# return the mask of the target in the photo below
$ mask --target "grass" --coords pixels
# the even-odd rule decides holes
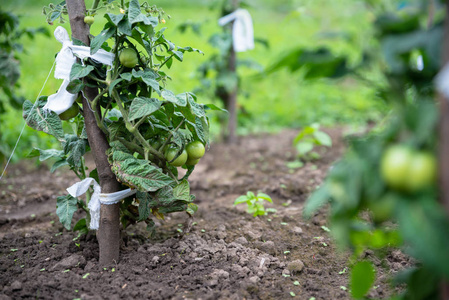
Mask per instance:
[[[295,74],[282,70],[269,76],[259,76],[255,71],[243,68],[239,70],[242,80],[241,85],[246,94],[239,97],[239,103],[248,113],[239,120],[241,134],[257,131],[271,131],[286,127],[300,127],[315,122],[328,126],[339,124],[362,124],[369,120],[378,120],[386,108],[375,97],[374,90],[369,87],[362,86],[350,78],[336,82],[327,80],[305,81],[300,71]],[[252,59],[266,67],[289,50],[298,47],[316,48],[320,46],[329,46],[335,54],[344,54],[349,56],[352,64],[360,62],[360,49],[370,43],[370,24],[373,15],[364,8],[362,1],[346,0],[335,1],[323,0],[289,1],[253,1],[249,10],[253,18],[256,37],[266,39],[270,45],[268,49],[256,43],[256,49],[237,55],[242,59]],[[195,72],[198,66],[216,51],[207,42],[210,35],[221,30],[217,24],[218,8],[211,10],[206,1],[195,0],[191,1],[158,0],[153,2],[164,9],[172,17],[167,23],[166,35],[176,44],[182,46],[190,46],[203,50],[205,55],[187,54],[183,63],[174,63],[170,73],[174,80],[167,87],[177,93],[194,90],[199,84]],[[34,102],[52,66],[55,55],[62,46],[52,37],[39,36],[34,40],[23,39],[26,52],[20,55],[22,64],[21,93]],[[50,1],[17,0],[6,3],[5,9],[22,15],[21,26],[28,27],[44,26],[52,33],[58,24],[49,26],[41,13],[42,7]],[[14,141],[20,127],[21,112],[11,110],[4,118],[2,133],[9,144]],[[187,20],[204,22],[201,37],[188,30],[184,35],[176,27]],[[39,145],[42,135],[27,128],[22,148],[30,149],[30,145]],[[50,77],[43,91],[43,95],[52,94],[58,89],[61,81]],[[92,34],[98,34],[102,28],[102,14],[96,16],[96,21],[92,27]],[[333,37],[346,32],[351,39],[350,43]],[[214,100],[201,98],[201,102],[207,103]],[[51,144],[48,139],[43,141],[47,146]],[[61,25],[69,29],[68,23]],[[214,124],[213,128],[216,132],[218,127]]]

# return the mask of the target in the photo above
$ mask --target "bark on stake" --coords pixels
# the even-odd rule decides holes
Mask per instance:
[[[89,144],[92,150],[100,181],[102,193],[112,193],[120,190],[120,185],[117,181],[115,176],[111,170],[109,163],[107,159],[106,152],[109,148],[107,138],[97,125],[94,114],[91,110],[87,101],[83,98],[83,107],[85,123]],[[99,229],[97,235],[100,250],[99,257],[99,261],[100,265],[107,265],[118,261],[119,257],[120,222],[119,221],[119,204],[107,205],[101,204]],[[82,41],[85,45],[90,45],[89,34],[89,26],[84,23],[84,19],[86,8],[84,0],[68,0],[66,1],[72,33],[72,37]],[[91,88],[84,88],[84,94],[88,99],[93,100],[98,93],[97,89]],[[100,109],[99,106],[92,109]]]

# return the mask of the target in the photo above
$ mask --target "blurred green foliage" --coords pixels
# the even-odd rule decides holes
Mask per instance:
[[[386,111],[386,104],[377,99],[376,90],[367,85],[362,85],[354,78],[343,78],[336,82],[327,79],[305,80],[305,73],[301,71],[291,74],[287,69],[265,76],[250,68],[241,68],[239,72],[242,87],[246,94],[239,97],[240,112],[239,119],[239,134],[245,134],[256,131],[275,131],[285,127],[299,127],[316,122],[324,126],[331,126],[337,124],[363,124],[367,122],[379,120]],[[297,47],[316,49],[326,47],[337,57],[343,56],[347,57],[346,65],[350,67],[358,64],[363,60],[360,49],[376,45],[372,37],[374,33],[371,28],[374,16],[364,1],[354,0],[329,1],[325,0],[303,0],[262,1],[248,0],[247,7],[253,17],[255,36],[268,41],[270,48],[257,44],[254,50],[238,54],[241,61],[254,60],[265,68]],[[182,65],[173,65],[171,71],[179,80],[175,82],[168,82],[168,87],[177,93],[193,90],[201,84],[195,74],[199,66],[218,51],[208,43],[208,38],[214,33],[222,31],[217,22],[219,15],[219,6],[211,8],[211,2],[196,0],[190,1],[158,0],[150,2],[162,7],[174,19],[166,19],[170,23],[170,35],[182,45],[189,44],[204,51],[205,55],[186,60]],[[27,53],[20,55],[22,74],[22,87],[20,91],[26,98],[34,101],[47,76],[55,57],[61,46],[54,38],[37,37],[34,41],[22,40]],[[51,32],[59,25],[57,20],[52,27],[46,23],[42,11],[43,5],[48,5],[51,1],[18,0],[8,2],[3,6],[7,10],[22,15],[21,27],[30,27],[43,26]],[[5,119],[7,123],[3,130],[13,137],[17,137],[19,128],[20,111],[10,110]],[[183,33],[174,29],[189,20],[203,23],[200,37],[188,29]],[[44,89],[42,94],[53,94],[59,87],[60,81],[53,78],[53,73]],[[37,134],[27,128],[19,155],[23,155],[29,147],[26,140]],[[91,27],[92,34],[98,34],[103,26],[98,15],[97,20]],[[375,69],[367,71],[371,81],[380,81],[379,72]],[[211,130],[214,134],[219,132],[219,124],[213,122]],[[69,23],[61,24],[70,31]],[[205,103],[211,102],[211,99],[202,98]],[[12,140],[8,139],[7,144],[11,145]],[[87,1],[88,8],[92,1]]]

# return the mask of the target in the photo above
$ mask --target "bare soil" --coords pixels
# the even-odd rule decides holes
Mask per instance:
[[[306,163],[303,168],[289,169],[286,163],[295,159],[291,143],[296,131],[287,131],[274,135],[260,135],[242,138],[235,146],[213,144],[191,177],[192,192],[197,196],[198,211],[192,221],[184,214],[174,214],[158,224],[156,235],[151,237],[142,225],[131,226],[124,231],[120,261],[106,268],[98,266],[98,245],[94,231],[77,239],[77,234],[64,230],[55,213],[56,197],[65,194],[65,189],[77,180],[67,169],[51,174],[45,166],[36,167],[32,161],[9,168],[8,175],[0,183],[0,299],[269,299],[350,299],[348,272],[348,254],[339,251],[323,226],[327,225],[325,208],[310,220],[302,219],[302,209],[306,198],[322,181],[330,166],[342,155],[345,148],[341,129],[327,130],[333,140],[333,148],[323,151],[321,160]],[[387,278],[411,262],[399,251],[391,251],[382,259],[375,258],[369,251],[364,254],[376,264],[378,279],[369,294],[369,298],[386,298],[392,293]],[[266,206],[278,210],[265,216],[254,217],[246,213],[245,205],[233,206],[234,199],[248,191],[261,191],[270,195],[275,203]],[[77,213],[75,218],[80,218],[83,214]]]

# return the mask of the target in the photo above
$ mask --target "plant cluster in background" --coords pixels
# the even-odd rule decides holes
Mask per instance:
[[[267,213],[270,209],[265,209],[264,204],[265,200],[267,202],[273,203],[271,197],[266,194],[261,192],[257,193],[257,197],[253,192],[249,191],[248,191],[246,195],[243,195],[239,197],[235,200],[234,205],[245,203],[247,204],[247,213],[251,214],[255,217],[258,216],[267,215]],[[271,211],[276,211],[272,208]]]
[[[42,34],[49,35],[46,29],[42,28],[33,29],[29,28],[23,29],[19,28],[19,17],[9,12],[4,11],[0,8],[0,129],[0,167],[5,158],[10,155],[11,150],[8,146],[14,144],[3,135],[7,126],[4,116],[8,109],[20,109],[25,98],[16,92],[20,88],[19,79],[21,74],[20,67],[19,53],[24,52],[24,48],[20,41],[23,36],[33,39],[36,34]]]

